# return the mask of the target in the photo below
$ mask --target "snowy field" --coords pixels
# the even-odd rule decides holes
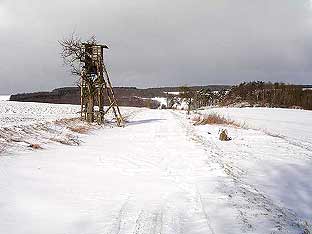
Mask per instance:
[[[35,144],[45,148],[51,143],[60,143],[77,144],[79,143],[78,136],[79,135],[69,129],[66,125],[70,125],[71,128],[75,128],[74,123],[81,127],[81,125],[77,122],[71,121],[70,123],[60,122],[57,123],[53,121],[64,119],[75,118],[79,116],[78,112],[80,107],[76,105],[63,105],[39,103],[33,103],[13,102],[7,101],[3,98],[0,102],[0,153],[12,153],[18,151],[30,150],[30,146]]]
[[[216,108],[212,111],[230,116],[249,125],[252,129],[223,126],[193,126],[192,121],[181,111],[138,109],[140,108],[123,108],[129,120],[125,128],[106,127],[95,130],[83,139],[83,143],[79,146],[54,145],[48,149],[15,153],[0,157],[0,233],[13,234],[80,234],[155,233],[170,234],[183,233],[187,234],[248,233],[310,233],[312,220],[312,186],[310,182],[312,178],[309,123],[312,118],[312,113],[293,109],[292,115],[287,115],[280,109],[234,109],[230,111]],[[54,105],[46,104],[39,108],[34,103],[27,103],[23,108],[29,112],[39,111],[29,120],[30,124],[37,121],[54,120]],[[219,142],[218,137],[219,128],[227,128],[233,140],[228,142]],[[64,118],[76,111],[60,104]],[[14,121],[4,121],[6,114],[0,118],[1,123],[13,125]],[[296,115],[299,121],[301,128],[296,128]],[[42,110],[48,109],[44,117]],[[212,110],[202,110],[206,113]]]
[[[241,182],[256,185],[255,189],[262,191],[267,195],[269,195],[273,202],[289,209],[296,215],[305,220],[312,221],[312,160],[312,126],[310,123],[312,120],[312,111],[286,109],[258,108],[214,108],[199,111],[202,114],[216,113],[241,124],[245,129],[226,127],[233,141],[225,143],[219,141],[214,137],[218,132],[221,127],[213,126],[196,126],[196,131],[203,137],[205,142],[214,145],[219,152],[219,159],[225,163],[230,162],[233,173],[239,175]]]
[[[10,95],[0,95],[0,102],[3,101],[8,101],[10,99]]]
[[[0,127],[10,127],[16,125],[27,125],[36,123],[41,122],[52,121],[64,118],[73,118],[79,116],[78,112],[80,111],[80,106],[78,105],[51,104],[39,103],[14,102],[2,101],[0,104]]]
[[[80,108],[80,105],[49,104],[45,103],[13,102],[7,101],[4,97],[0,103],[0,154],[6,152],[10,153],[18,151],[31,150],[30,146],[35,144],[41,147],[46,148],[50,146],[50,143],[66,144],[75,145],[80,144],[81,140],[78,138],[82,137],[80,132],[89,129],[99,128],[98,124],[90,125],[78,120]],[[131,108],[123,107],[122,109],[126,115],[131,114]],[[107,118],[109,121],[112,117],[110,114]]]
[[[275,108],[212,108],[200,112],[203,113],[218,113],[226,117],[236,121],[245,127],[254,129],[262,131],[273,135],[277,135],[293,144],[296,144],[309,150],[312,151],[312,111],[304,110],[287,109]]]

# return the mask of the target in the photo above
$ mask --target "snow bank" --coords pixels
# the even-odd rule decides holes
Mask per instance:
[[[200,113],[218,113],[222,115],[227,118],[231,119],[247,127],[261,130],[269,134],[278,136],[282,137],[286,139],[291,143],[299,145],[308,149],[312,151],[312,111],[304,110],[291,109],[273,108],[213,108],[200,111]]]
[[[207,141],[216,146],[219,152],[217,152],[222,164],[226,165],[230,165],[232,172],[243,182],[257,191],[263,191],[266,197],[279,206],[291,212],[311,224],[312,220],[312,186],[311,182],[312,176],[312,137],[312,128],[311,124],[312,116],[312,111],[273,108],[214,108],[201,111],[201,113],[217,113],[251,128],[235,128],[228,126],[224,126],[208,125],[195,127],[197,133]],[[225,143],[218,140],[218,133],[220,128],[226,128],[233,140]]]

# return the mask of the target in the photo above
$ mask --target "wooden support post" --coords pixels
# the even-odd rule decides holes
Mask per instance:
[[[123,119],[118,105],[116,100],[112,85],[110,81],[110,79],[106,68],[103,62],[103,70],[106,76],[108,85],[112,96],[112,98],[116,104],[116,108],[118,113],[118,117],[115,113],[118,122],[121,127],[124,123],[123,124]]]
[[[84,109],[83,111],[84,105],[83,90],[83,80],[81,76],[80,81],[80,96],[81,108],[81,112],[80,110],[81,114],[81,120],[83,120],[83,113]]]

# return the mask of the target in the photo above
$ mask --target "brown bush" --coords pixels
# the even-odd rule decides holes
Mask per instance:
[[[212,113],[214,114],[210,114],[204,115],[202,116],[198,115],[191,119],[194,121],[193,125],[208,125],[206,124],[213,125],[229,125],[237,127],[240,127],[240,125],[234,121],[226,118],[218,114]]]

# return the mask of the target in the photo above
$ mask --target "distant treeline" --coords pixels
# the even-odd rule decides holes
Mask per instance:
[[[312,110],[312,90],[308,89],[303,89],[302,86],[286,84],[284,83],[276,83],[257,81],[253,82],[244,82],[236,86],[233,86],[225,96],[223,96],[222,105],[226,105],[244,102],[248,102],[250,105],[254,105],[271,107],[296,108],[301,108],[309,110]]]

